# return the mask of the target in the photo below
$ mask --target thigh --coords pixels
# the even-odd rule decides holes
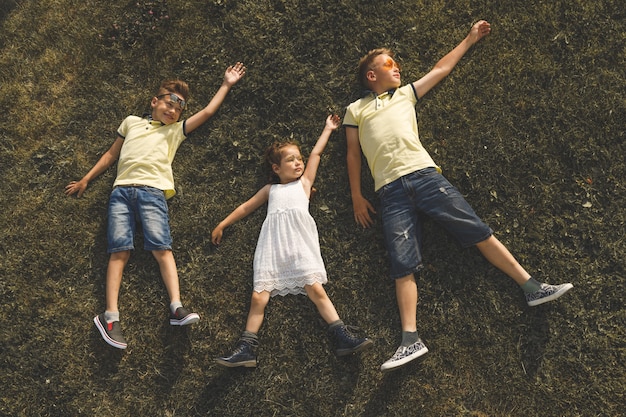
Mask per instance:
[[[456,238],[459,243],[464,247],[472,246],[486,239],[493,234],[492,229],[481,220],[457,188],[450,184],[444,176],[435,171],[421,179],[419,186],[416,186],[416,202],[420,211],[426,214]]]
[[[396,279],[419,271],[422,266],[422,256],[421,245],[422,225],[420,215],[400,179],[382,187],[378,194],[381,202],[381,213],[382,225],[385,243],[391,262],[391,278]]]
[[[152,187],[142,187],[137,189],[138,197],[137,205],[138,217],[142,225],[144,240],[144,248],[151,251],[158,250],[167,250],[171,249],[172,240],[170,230],[168,208],[163,191]]]
[[[136,226],[135,217],[135,213],[132,200],[132,195],[127,188],[118,187],[113,190],[110,196],[108,209],[107,222],[107,244],[108,252],[111,253],[134,249],[134,235]]]

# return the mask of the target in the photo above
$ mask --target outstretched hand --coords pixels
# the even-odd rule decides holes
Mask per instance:
[[[224,82],[230,86],[232,86],[238,82],[245,74],[246,68],[243,63],[237,62],[235,65],[229,66],[226,70],[224,77]]]
[[[339,128],[341,124],[341,120],[339,116],[335,114],[332,114],[327,117],[326,122],[326,127],[335,130]]]
[[[469,37],[472,43],[472,44],[476,43],[486,36],[491,32],[491,27],[490,23],[484,20],[480,20],[472,26],[472,29],[470,30]]]

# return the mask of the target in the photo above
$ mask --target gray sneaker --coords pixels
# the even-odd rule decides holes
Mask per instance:
[[[102,313],[95,317],[94,317],[93,321],[100,333],[105,342],[114,347],[121,349],[127,349],[127,344],[122,334],[120,325],[119,321],[114,321],[110,323],[107,323],[104,317],[104,313]]]
[[[557,285],[551,285],[542,283],[540,289],[532,293],[529,293],[525,295],[528,306],[536,306],[557,299],[568,291],[573,288],[573,284],[569,283]]]
[[[401,346],[397,349],[394,355],[388,360],[382,364],[381,369],[384,372],[394,370],[427,353],[428,349],[419,337],[416,342],[407,347]]]

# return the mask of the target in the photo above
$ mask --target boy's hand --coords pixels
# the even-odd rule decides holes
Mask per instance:
[[[213,230],[212,235],[212,242],[214,245],[218,245],[220,244],[222,239],[223,231],[221,228],[217,227]]]
[[[225,73],[224,78],[224,83],[230,86],[232,86],[238,82],[245,74],[246,68],[242,62],[238,62],[234,65],[228,67]]]
[[[471,43],[474,44],[481,40],[484,37],[488,35],[491,31],[491,24],[484,20],[481,20],[475,23],[470,31],[469,36]]]
[[[77,197],[81,197],[87,187],[87,183],[82,181],[71,181],[65,188],[65,195],[70,196],[77,193]]]

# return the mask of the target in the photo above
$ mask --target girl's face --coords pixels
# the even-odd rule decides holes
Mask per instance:
[[[153,98],[151,102],[152,114],[153,120],[159,121],[164,124],[167,125],[177,122],[180,118],[186,104],[185,100],[181,97],[174,93],[168,92]]]
[[[285,184],[296,180],[302,176],[305,166],[303,159],[298,146],[294,145],[287,145],[281,149],[281,160],[280,165],[276,164],[272,165],[273,170],[280,179],[282,184]]]

